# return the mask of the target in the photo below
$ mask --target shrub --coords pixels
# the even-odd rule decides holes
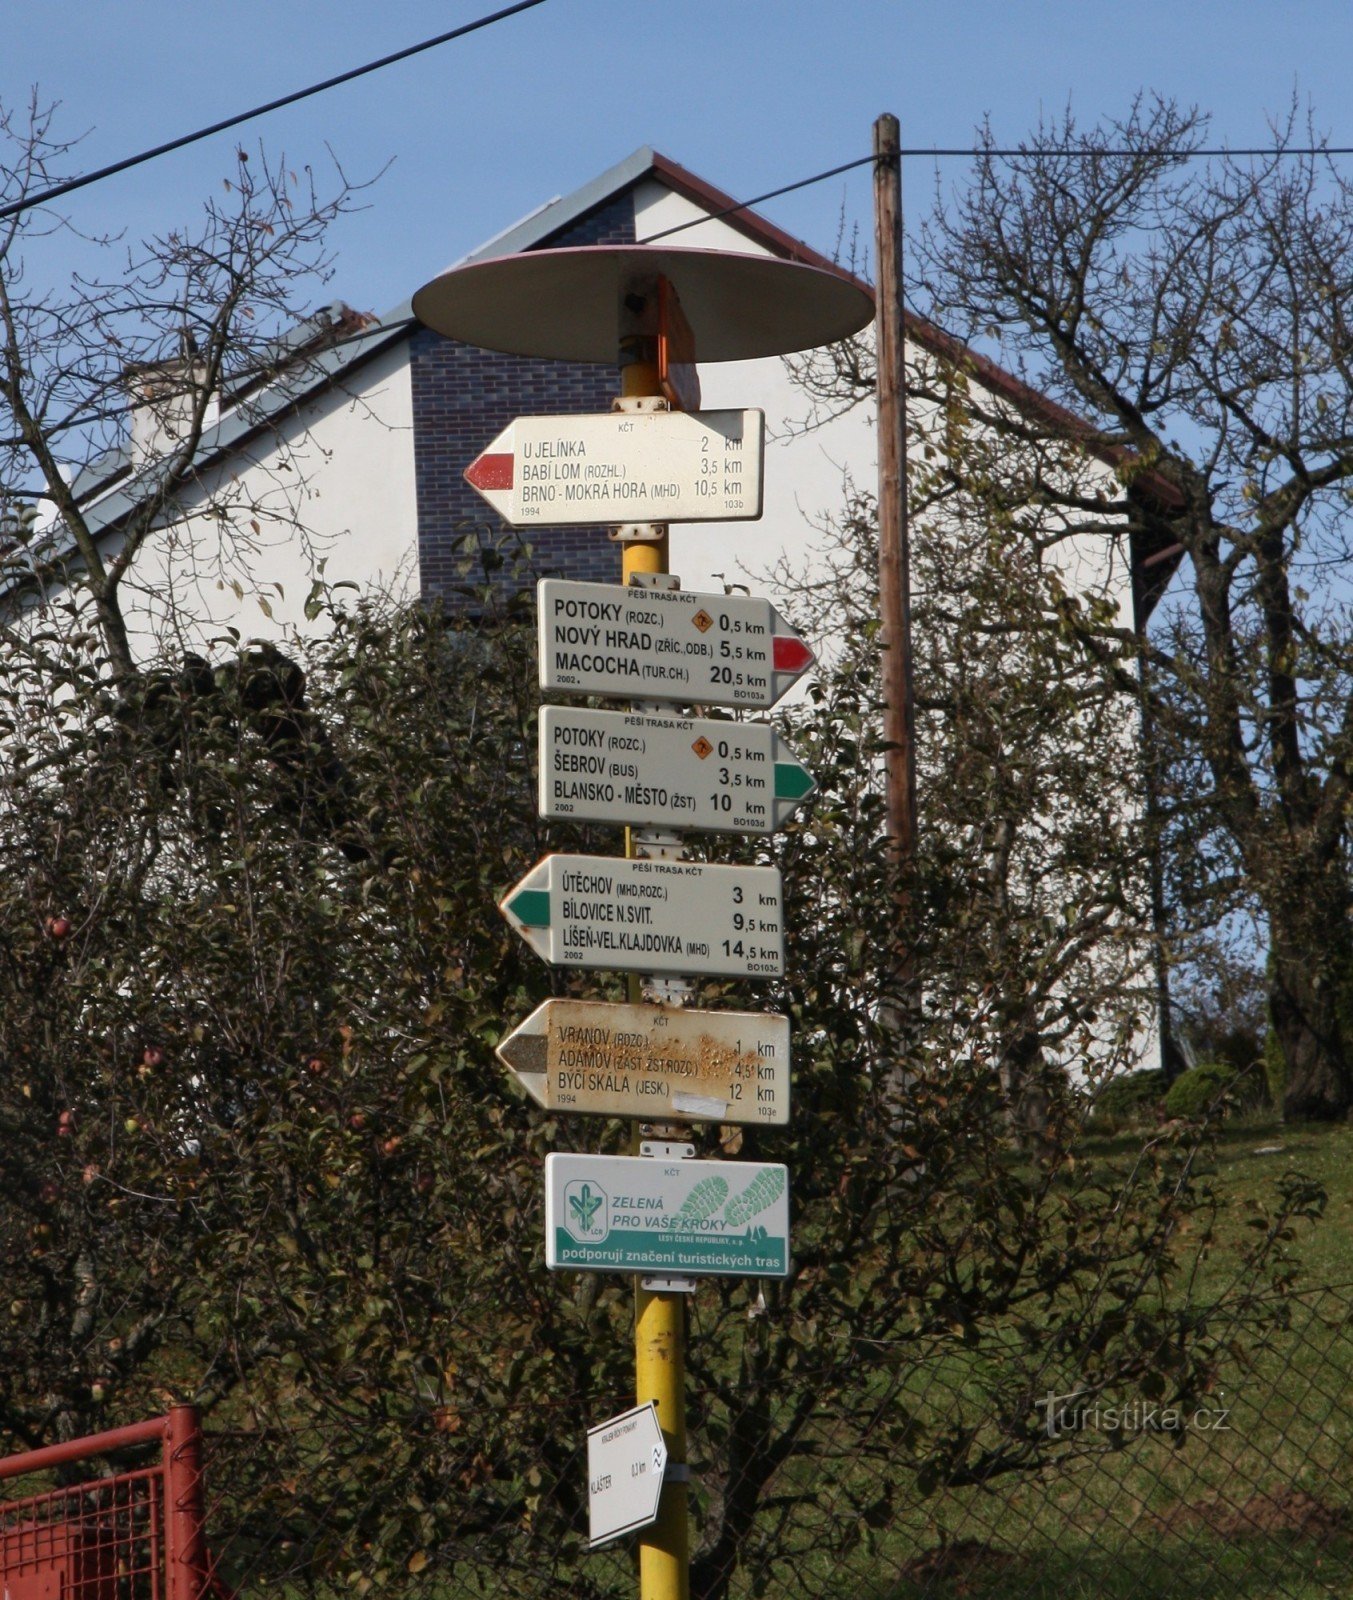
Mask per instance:
[[[1216,1105],[1225,1091],[1235,1083],[1237,1075],[1233,1066],[1224,1062],[1206,1062],[1178,1076],[1165,1095],[1164,1110],[1169,1117],[1195,1118],[1208,1114]]]
[[[1163,1072],[1156,1069],[1144,1069],[1113,1077],[1100,1088],[1094,1098],[1093,1113],[1096,1120],[1119,1122],[1139,1120],[1155,1109],[1167,1087]]]

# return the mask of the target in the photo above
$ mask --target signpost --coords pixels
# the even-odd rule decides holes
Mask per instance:
[[[720,595],[542,579],[538,586],[539,671],[541,688],[596,695],[759,709],[773,706],[814,660],[813,652],[771,603],[760,596]]]
[[[764,413],[756,409],[696,412],[667,411],[519,417],[502,431],[464,473],[465,479],[506,521],[515,526],[757,519],[761,516]]]
[[[788,1174],[783,1164],[555,1153],[546,1156],[546,1263],[549,1268],[685,1276],[787,1277],[790,1269]]]
[[[782,883],[777,868],[728,866],[689,862],[551,854],[538,863],[500,903],[500,911],[533,949],[552,966],[678,975],[778,976],[783,972]]]
[[[667,1450],[654,1403],[649,1401],[588,1430],[587,1445],[589,1543],[592,1548],[656,1521],[667,1460]]]
[[[769,724],[703,720],[556,706],[542,707],[539,734],[539,811],[542,817],[711,832],[769,834],[778,831],[815,788],[813,779]]]
[[[788,1122],[790,1091],[790,1028],[787,1016],[694,1010],[670,1006],[550,999],[542,1003],[498,1048],[497,1054],[535,1101],[547,1110],[661,1121],[711,1121],[736,1124],[784,1125]]]
[[[574,360],[618,360],[621,393],[609,415],[516,418],[466,470],[466,481],[510,523],[522,527],[617,523],[624,587],[546,580],[539,585],[540,685],[560,693],[746,709],[772,707],[814,660],[810,649],[767,600],[637,586],[666,574],[669,522],[750,519],[761,515],[765,417],[759,410],[699,411],[698,359],[743,360],[826,344],[858,330],[873,310],[869,289],[844,275],[777,259],[652,245],[561,248],[467,264],[420,289],[414,314],[443,334],[488,348]],[[671,1006],[547,1000],[498,1050],[531,1096],[548,1109],[645,1119],[632,1133],[639,1157],[550,1154],[546,1160],[548,1266],[635,1273],[636,1409],[588,1431],[590,1541],[593,1546],[638,1528],[640,1600],[681,1600],[689,1588],[683,1293],[694,1276],[785,1277],[789,1271],[788,1174],[782,1165],[688,1160],[695,1146],[672,1141],[680,1120],[784,1124],[789,1118],[789,1026],[787,1018],[702,1012]],[[664,975],[777,976],[783,969],[782,887],[778,871],[637,858],[638,840],[627,834],[625,860],[554,854],[538,864],[502,901],[503,915],[548,963]],[[771,834],[813,790],[812,778],[767,726],[652,715],[649,706],[626,714],[548,707],[541,716],[540,811],[543,816],[673,830],[662,851],[680,857],[684,831]]]

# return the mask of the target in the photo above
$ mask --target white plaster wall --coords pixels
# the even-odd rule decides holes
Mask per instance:
[[[871,400],[807,432],[801,426],[810,403],[794,384],[783,360],[699,365],[703,407],[761,407],[766,413],[768,439],[765,463],[763,518],[758,522],[683,524],[671,529],[670,561],[686,589],[721,588],[725,582],[743,582],[791,607],[770,576],[784,559],[792,567],[805,568],[826,541],[820,523],[843,509],[847,480],[873,494],[877,483],[876,413]],[[1122,626],[1132,626],[1132,586],[1127,539],[1076,533],[1058,545],[1053,559],[1069,591],[1114,600]],[[702,216],[694,204],[652,180],[636,192],[636,235],[640,239]],[[660,242],[667,245],[765,253],[724,221],[706,220]],[[937,438],[944,421],[932,407],[915,406],[908,418],[910,453],[919,460],[928,433]],[[1132,1053],[1141,1066],[1159,1066],[1159,1041],[1150,1026],[1136,1037]],[[1136,760],[1136,719],[1131,707],[1126,706],[1122,730],[1125,761]],[[1110,468],[1080,461],[1087,488],[1099,480],[1117,498]],[[830,653],[831,639],[814,640],[820,652]]]
[[[410,378],[406,344],[402,341],[354,371],[207,473],[185,500],[186,516],[150,537],[125,585],[126,605],[138,649],[149,652],[156,643],[199,651],[233,627],[245,639],[280,640],[295,630],[313,630],[318,624],[305,618],[305,603],[317,579],[411,598],[417,591],[417,534]]]
[[[141,556],[127,590],[136,633],[147,649],[152,638],[200,642],[233,627],[245,638],[278,638],[294,627],[306,628],[303,606],[323,562],[323,579],[410,596],[417,591],[417,533],[412,434],[412,400],[406,349],[402,342],[351,374],[271,435],[265,435],[204,479],[185,521],[158,534]],[[686,588],[720,590],[726,582],[776,594],[771,574],[783,559],[802,566],[823,540],[821,521],[841,511],[847,479],[872,492],[877,477],[873,402],[866,402],[806,433],[800,429],[808,406],[781,359],[700,365],[704,407],[760,407],[767,422],[763,517],[756,521],[677,524],[671,534],[671,563]],[[635,192],[637,237],[703,218],[669,243],[767,254],[726,222],[709,219],[692,203],[651,179]],[[1111,587],[1129,617],[1131,589],[1125,554],[1101,539],[1080,539],[1059,558],[1070,586],[1102,592]],[[913,418],[917,449],[925,419]]]

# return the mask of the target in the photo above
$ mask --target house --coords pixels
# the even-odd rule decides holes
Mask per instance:
[[[252,381],[247,393],[222,395],[205,431],[193,482],[160,536],[139,559],[133,606],[145,630],[158,633],[238,627],[245,636],[276,637],[306,624],[304,602],[321,568],[326,581],[374,585],[431,601],[454,599],[463,581],[461,543],[468,531],[502,527],[462,477],[465,468],[517,414],[608,410],[618,379],[610,367],[503,355],[447,341],[414,322],[407,299],[382,317],[359,314],[339,303],[315,316],[287,340],[270,382]],[[672,538],[671,565],[690,589],[753,581],[812,542],[814,522],[840,505],[845,470],[866,488],[873,478],[872,418],[865,404],[801,432],[808,404],[779,359],[702,366],[703,406],[762,408],[768,425],[764,514],[759,522],[679,525]],[[569,245],[647,241],[760,253],[831,268],[834,264],[650,148],[640,150],[574,193],[550,201],[466,258],[467,262],[503,254]],[[74,484],[92,528],[111,543],[139,494],[138,470],[173,436],[171,420],[156,405],[155,378],[141,373],[130,397],[132,421],[128,443],[85,470]],[[1114,595],[1125,617],[1140,627],[1171,568],[1149,565],[1153,551],[1129,547],[1126,531],[1121,546],[1087,550],[1078,557],[1078,584]],[[597,528],[532,529],[539,569],[602,582],[619,577],[619,553]],[[944,360],[963,354],[977,381],[1010,404],[1049,405],[988,361],[962,353],[938,330],[912,318],[911,346]]]
[[[134,627],[141,639],[197,648],[231,628],[245,638],[280,639],[309,625],[306,604],[316,583],[345,583],[454,606],[464,604],[466,543],[507,533],[463,476],[466,467],[518,415],[607,411],[619,383],[612,367],[507,355],[447,340],[416,323],[407,300],[379,318],[336,304],[290,334],[267,372],[213,398],[192,478],[127,578]],[[768,429],[763,517],[755,522],[684,524],[673,528],[670,563],[687,590],[741,583],[765,591],[779,562],[806,562],[818,520],[841,507],[845,474],[867,489],[873,480],[872,416],[867,401],[803,425],[811,406],[781,359],[702,365],[703,407],[762,408]],[[827,260],[664,156],[643,148],[568,196],[555,198],[471,254],[467,261],[564,246],[662,242],[766,255],[838,270]],[[113,549],[123,523],[144,497],[144,475],[176,438],[176,404],[193,379],[193,351],[129,375],[131,419],[126,446],[90,465],[73,484],[92,532]],[[1106,600],[1124,625],[1142,628],[1178,557],[1125,525],[1117,535],[1070,536],[1058,557],[1068,588]],[[1005,407],[1054,419],[1074,448],[1078,421],[989,362],[916,317],[908,325],[909,359],[936,378],[937,392],[915,408],[913,448],[922,450],[947,427],[942,375],[957,371],[987,409]],[[531,529],[534,570],[594,581],[619,580],[620,550],[596,527]],[[1089,460],[1088,469],[1121,496],[1113,461]]]

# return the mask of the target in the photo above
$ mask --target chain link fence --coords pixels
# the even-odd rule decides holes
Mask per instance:
[[[690,1389],[694,1594],[888,1600],[967,1596],[1006,1600],[1066,1600],[1066,1596],[1305,1597],[1353,1592],[1352,1282],[1289,1296],[1261,1338],[1240,1328],[1205,1402],[1180,1409],[1165,1396],[1047,1393],[1035,1397],[1035,1423],[1068,1446],[1050,1465],[956,1484],[932,1481],[896,1453],[885,1421],[902,1407],[934,1425],[971,1406],[971,1371],[955,1353],[901,1373],[849,1416],[829,1397],[787,1426],[784,1415],[770,1419],[782,1458],[769,1474],[755,1462],[756,1492],[731,1560],[717,1545],[728,1503],[739,1496],[738,1454],[755,1448],[755,1418]],[[633,1552],[626,1543],[588,1550],[585,1428],[610,1414],[603,1400],[593,1416],[544,1396],[484,1415],[433,1412],[395,1478],[378,1454],[366,1452],[357,1419],[301,1431],[218,1431],[208,1437],[208,1522],[218,1578],[234,1593],[543,1597],[566,1594],[592,1600],[637,1593]],[[699,1354],[699,1294],[690,1308],[692,1349]],[[553,1446],[533,1457],[522,1442],[533,1437]],[[611,1411],[631,1403],[616,1392]]]
[[[1284,1600],[1353,1593],[1353,1276],[1331,1270],[1348,1256],[1337,1189],[1323,1220],[1291,1231],[1289,1271],[1257,1270],[1233,1234],[1213,1235],[1198,1212],[1191,1250],[1178,1250],[1162,1273],[1160,1342],[1177,1341],[1146,1369],[1096,1365],[1099,1349],[1069,1345],[1055,1331],[1065,1325],[1091,1331],[1092,1340],[1114,1339],[1113,1308],[1060,1325],[1032,1298],[979,1326],[863,1315],[879,1286],[868,1260],[801,1269],[799,1282],[779,1285],[708,1279],[686,1300],[692,1593],[696,1599],[920,1600],[920,1597],[1284,1597]],[[448,1310],[460,1317],[453,1360],[435,1363],[416,1348],[405,1388],[363,1381],[356,1357],[350,1372],[287,1358],[217,1395],[205,1428],[206,1529],[216,1595],[582,1599],[637,1595],[633,1539],[590,1550],[584,1430],[633,1405],[632,1292],[625,1278],[544,1273],[535,1257],[510,1279],[499,1256],[474,1257],[500,1290]],[[89,1565],[71,1600],[104,1600],[129,1577],[116,1562]],[[1243,1217],[1260,1169],[1239,1162],[1228,1177]],[[52,1494],[68,1481],[29,1474],[4,1499]],[[1304,1140],[1336,1172],[1343,1131]],[[137,1472],[141,1462],[112,1457],[79,1480]],[[835,1303],[803,1281],[806,1270],[835,1275]],[[1147,1315],[1148,1299],[1123,1290],[1124,1315]],[[908,1226],[922,1227],[928,1204],[912,1200]]]

